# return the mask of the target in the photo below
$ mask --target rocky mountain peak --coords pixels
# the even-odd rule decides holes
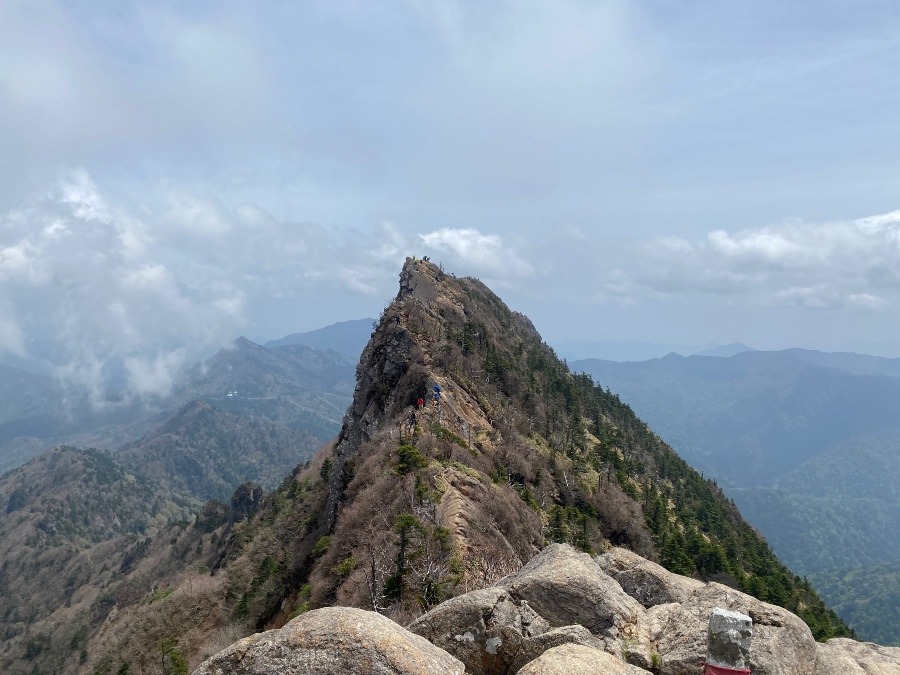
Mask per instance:
[[[613,395],[584,376],[570,373],[524,315],[512,311],[479,280],[450,275],[431,262],[409,258],[401,269],[398,294],[384,310],[361,357],[354,396],[338,440],[321,467],[328,486],[323,509],[309,540],[319,542],[319,557],[306,568],[314,603],[355,605],[403,614],[511,573],[550,542],[569,543],[587,552],[599,552],[611,544],[625,546],[682,574],[720,581],[762,595],[763,599],[806,608],[807,615],[827,616],[817,629],[824,635],[845,630],[809,587],[785,570],[716,486],[694,472]]]
[[[436,433],[474,454],[474,442],[483,452],[503,436],[497,431],[499,406],[479,388],[478,379],[489,380],[473,356],[474,351],[488,344],[488,334],[493,332],[501,341],[522,340],[515,331],[523,331],[532,342],[540,343],[540,337],[526,318],[512,312],[478,280],[447,275],[436,264],[408,257],[401,270],[398,295],[384,311],[359,362],[355,394],[334,453],[325,522],[329,531],[333,528],[343,491],[353,471],[352,460],[366,442],[385,443],[385,438],[416,445],[423,435]]]

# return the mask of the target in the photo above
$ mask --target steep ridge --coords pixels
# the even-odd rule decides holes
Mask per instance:
[[[678,573],[732,586],[799,614],[819,639],[850,633],[804,581],[789,573],[716,486],[691,469],[617,398],[582,375],[572,375],[524,316],[512,311],[480,281],[448,275],[431,263],[408,259],[401,272],[399,293],[382,314],[358,365],[355,394],[336,444],[296,469],[247,521],[222,524],[213,532],[221,548],[211,565],[201,607],[207,632],[172,618],[165,638],[194,666],[227,637],[278,626],[309,609],[336,604],[375,609],[404,624],[442,601],[510,575],[550,542],[568,543],[586,552],[601,553],[613,545],[623,546]],[[167,597],[154,603],[123,606],[88,643],[87,672],[112,672],[127,665],[130,673],[149,672],[128,655],[161,649],[118,625],[140,626],[152,613],[166,612]],[[174,581],[173,598],[188,596],[188,589]],[[439,405],[431,404],[435,386],[440,388]]]
[[[378,329],[362,356],[354,400],[331,461],[328,501],[318,535],[332,538],[310,576],[313,604],[399,605],[409,611],[457,588],[487,582],[522,563],[549,541],[569,542],[589,552],[614,543],[661,561],[674,572],[723,581],[804,615],[821,637],[847,630],[821,603],[807,584],[786,570],[715,485],[701,478],[616,398],[583,376],[572,375],[544,343],[526,316],[510,311],[486,286],[474,279],[455,279],[430,263],[408,260],[401,273],[399,294],[382,315]],[[417,400],[437,385],[441,387],[440,405],[419,411],[413,428],[407,422]],[[410,546],[422,549],[421,571],[408,573],[404,559]]]

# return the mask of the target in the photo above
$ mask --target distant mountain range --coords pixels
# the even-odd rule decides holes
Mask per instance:
[[[66,390],[54,378],[0,365],[0,472],[16,467],[49,447],[66,444],[112,450],[138,440],[183,406],[195,400],[204,401],[225,412],[262,417],[296,431],[303,431],[321,443],[336,435],[352,393],[357,355],[351,358],[335,351],[312,348],[298,344],[267,348],[240,337],[230,345],[183,374],[168,397],[146,405],[142,402],[116,403],[116,394],[110,393],[111,403],[101,408],[92,407],[86,396],[79,397]]]
[[[658,343],[632,340],[610,341],[566,339],[553,340],[551,344],[559,355],[570,361],[576,361],[591,358],[622,362],[643,361],[663,357],[668,354],[716,356],[727,357],[745,351],[753,351],[752,347],[739,343],[711,346],[701,346],[670,343]]]
[[[198,587],[209,575],[195,570],[211,567],[222,553],[223,542],[209,534],[224,524],[239,521],[261,505],[263,492],[273,490],[338,432],[355,384],[355,361],[337,352],[296,345],[267,348],[241,338],[184,374],[170,395],[151,410],[136,403],[95,411],[83,401],[73,406],[55,379],[4,366],[0,374],[0,498],[0,669],[4,672],[85,672],[86,642],[99,617],[142,598],[151,604],[169,593],[151,590],[176,583],[185,574],[198,574]],[[147,672],[183,672],[176,656],[164,653],[148,657]],[[151,646],[159,650],[159,639],[151,637],[172,618],[167,614],[141,626]],[[63,443],[104,449],[76,449]],[[100,665],[89,672],[106,672]]]
[[[732,344],[723,345],[703,350],[695,353],[694,355],[699,356],[730,357],[740,353],[757,350],[742,343],[730,343]]]
[[[180,405],[196,398],[229,412],[261,416],[294,429],[304,430],[324,442],[337,435],[353,390],[358,353],[352,359],[337,352],[296,344],[276,346],[271,348],[260,346],[245,338],[239,338],[203,363],[194,367],[174,389],[171,399]]]
[[[264,346],[270,348],[294,345],[302,345],[318,349],[334,351],[356,361],[370,338],[376,320],[369,318],[364,319],[343,321],[318,329],[306,332],[291,334],[279,339],[266,342]]]
[[[644,362],[621,363],[592,359],[569,364],[620,396],[691,464],[717,480],[751,523],[758,527],[781,558],[797,573],[814,576],[823,595],[829,598],[840,575],[859,574],[871,567],[869,579],[887,564],[900,562],[900,395],[900,360],[846,353],[830,353],[793,349],[777,352],[744,351],[727,358],[672,355]],[[900,593],[894,575],[884,579],[884,586],[870,585],[869,611]],[[900,623],[879,632],[878,637],[900,645]],[[853,625],[862,625],[848,604],[843,616]]]

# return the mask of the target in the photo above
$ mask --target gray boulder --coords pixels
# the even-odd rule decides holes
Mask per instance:
[[[602,649],[605,645],[582,626],[552,627],[530,607],[527,601],[514,599],[504,588],[491,587],[459,596],[443,603],[409,624],[408,628],[454,656],[465,664],[467,674],[484,675],[512,673],[548,649],[566,643],[576,643]]]
[[[566,644],[548,650],[518,671],[518,675],[648,675],[646,670],[630,665],[604,652],[581,645],[575,644]]]
[[[525,565],[519,572],[501,580],[497,585],[506,589],[514,599],[527,601],[529,605],[553,626],[581,625],[603,641],[605,650],[616,656],[622,656],[630,663],[648,669],[652,665],[653,651],[649,642],[644,607],[633,598],[588,555],[563,544],[552,544]]]
[[[697,672],[697,663],[705,659],[707,647],[707,630],[710,616],[717,607],[748,614],[753,619],[753,632],[750,657],[753,675],[813,675],[816,661],[816,643],[809,629],[801,619],[785,609],[762,602],[748,595],[717,583],[708,583],[684,602],[659,605],[648,610],[649,639],[655,645],[661,661],[660,675],[684,675]]]
[[[601,555],[597,556],[595,560],[601,569],[618,583],[626,593],[647,608],[666,603],[686,601],[692,594],[704,586],[704,582],[675,574],[627,549],[616,547]]]
[[[385,675],[462,675],[465,667],[456,658],[377,613],[352,608],[332,607],[308,612],[292,620],[282,628],[254,635],[241,640],[208,659],[195,670],[193,675],[293,675],[298,672],[307,675],[323,675],[337,673],[352,675],[374,674]]]
[[[815,675],[900,675],[900,648],[883,646],[841,638],[834,638],[823,644],[817,644],[817,657]]]
[[[500,581],[497,585],[505,589],[518,601],[524,601],[553,626],[582,625],[594,634],[614,638],[637,638],[639,624],[645,609],[635,600],[624,592],[621,586],[605,573],[589,555],[562,544],[554,544],[547,547],[530,561],[517,573]]]

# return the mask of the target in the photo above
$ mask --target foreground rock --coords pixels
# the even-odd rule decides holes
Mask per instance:
[[[694,593],[704,586],[704,582],[675,574],[627,549],[616,547],[594,559],[604,572],[614,579],[626,593],[647,608],[662,604],[686,601]]]
[[[641,605],[628,595],[616,581],[606,574],[588,554],[579,552],[565,544],[554,544],[547,547],[529,562],[517,573],[500,581],[498,585],[508,590],[511,596],[524,600],[552,625],[580,624],[595,634],[601,634],[610,638],[635,637],[639,618],[644,614]]]
[[[546,548],[517,573],[502,580],[492,587],[468,593],[441,604],[409,625],[410,630],[423,636],[464,662],[468,673],[483,675],[517,672],[519,668],[551,648],[570,643],[621,654],[625,640],[638,645],[639,623],[644,613],[643,608],[633,599],[587,555],[565,545],[555,544]],[[650,656],[648,651],[643,661],[650,666]]]
[[[816,675],[896,675],[900,674],[900,648],[890,648],[868,643],[841,638],[834,638],[823,644],[817,645],[817,654]]]
[[[748,614],[753,620],[753,636],[751,650],[751,669],[754,675],[813,675],[816,661],[816,643],[808,627],[800,618],[784,609],[760,601],[748,595],[717,583],[708,583],[682,603],[669,603],[650,608],[647,613],[650,626],[650,639],[662,659],[661,675],[678,675],[689,672],[705,657],[707,646],[707,629],[710,615],[716,607]]]
[[[445,602],[413,622],[407,628],[424,637],[462,661],[466,667],[466,672],[475,675],[492,675],[496,673],[515,673],[524,665],[549,649],[567,643],[572,643],[602,649],[605,644],[580,625],[570,625],[554,628],[533,610],[525,600],[516,600],[503,588],[491,587],[462,595]]]
[[[715,608],[748,614],[754,622],[749,666],[754,675],[900,675],[900,649],[836,638],[823,645],[815,642],[806,624],[792,613],[725,586],[680,577],[632,553],[615,549],[594,559],[565,545],[550,545],[518,572],[489,587],[447,600],[410,624],[408,631],[381,615],[351,608],[326,608],[304,614],[280,629],[245,638],[205,662],[193,675],[270,675],[342,673],[513,675],[554,675],[558,674],[627,675],[650,672],[660,675],[697,675],[706,656],[709,619]]]
[[[647,671],[637,667],[624,663],[619,659],[604,652],[580,645],[566,644],[549,650],[518,671],[519,675],[646,675]]]
[[[464,668],[462,663],[444,651],[379,614],[353,608],[334,608],[320,609],[303,614],[279,629],[254,635],[239,641],[207,660],[195,671],[193,675],[291,675],[298,673],[313,675],[330,675],[336,673],[351,675],[375,674],[418,675],[462,675]]]

